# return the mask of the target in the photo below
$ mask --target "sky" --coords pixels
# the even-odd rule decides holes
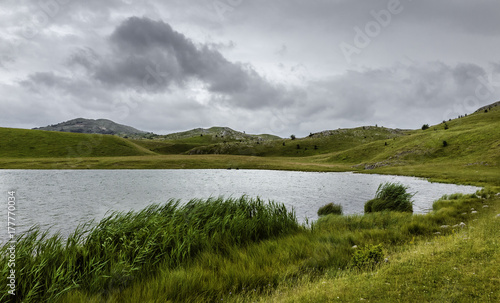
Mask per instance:
[[[189,0],[1,0],[0,5],[0,127],[31,128],[49,125],[77,118],[108,119],[146,131],[164,134],[201,127],[224,126],[254,134],[268,133],[286,137],[294,134],[298,137],[325,130],[372,125],[408,129],[420,128],[424,124],[435,124],[473,111],[482,106],[500,100],[500,1],[496,0],[365,0]]]

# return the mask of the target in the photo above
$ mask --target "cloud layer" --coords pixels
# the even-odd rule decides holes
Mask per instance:
[[[51,124],[78,117],[107,118],[145,130],[161,133],[218,125],[256,133],[274,133],[285,137],[293,133],[300,136],[320,130],[376,124],[390,127],[415,128],[467,113],[478,107],[500,99],[500,62],[496,54],[500,38],[500,23],[496,15],[500,5],[497,1],[432,1],[379,0],[367,2],[341,1],[211,1],[192,3],[181,1],[69,1],[46,0],[40,1],[5,1],[0,10],[0,94],[0,126],[29,128]],[[348,61],[341,49],[342,43],[356,46],[356,39],[365,39],[365,43]],[[398,14],[386,15],[385,23],[373,17],[390,11],[391,5],[399,7]]]

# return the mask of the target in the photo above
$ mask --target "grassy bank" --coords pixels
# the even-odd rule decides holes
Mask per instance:
[[[54,302],[71,290],[76,289],[92,294],[98,294],[105,297],[111,293],[124,289],[152,275],[160,269],[166,270],[185,266],[202,253],[212,253],[218,255],[226,255],[227,251],[247,244],[296,232],[300,229],[293,212],[288,212],[283,205],[242,197],[238,199],[224,199],[193,200],[182,206],[173,200],[163,205],[153,205],[139,212],[115,213],[104,219],[93,228],[90,223],[81,227],[66,239],[62,239],[58,235],[52,236],[35,228],[18,239],[15,250],[16,288],[16,296],[9,295],[6,283],[1,283],[0,302]],[[2,277],[9,276],[8,255],[9,243],[1,249]]]
[[[380,302],[413,301],[456,302],[473,300],[486,302],[500,299],[498,272],[494,266],[500,261],[498,228],[500,219],[494,217],[500,210],[500,198],[491,191],[484,190],[475,194],[446,196],[434,203],[432,212],[425,215],[412,215],[408,213],[385,212],[350,216],[327,215],[307,228],[298,226],[294,216],[282,206],[244,198],[224,200],[192,201],[182,208],[172,201],[162,206],[154,205],[138,213],[114,214],[88,231],[78,230],[68,240],[40,235],[36,232],[23,236],[17,246],[18,289],[27,302],[211,302],[217,301],[244,302],[252,301],[271,302],[330,302],[338,298],[344,302],[358,301],[362,298]],[[2,290],[3,301],[8,298]],[[24,298],[17,296],[17,303]]]
[[[162,302],[348,302],[364,300],[375,302],[495,302],[500,299],[497,265],[500,260],[500,240],[497,233],[500,226],[500,219],[494,216],[500,211],[499,198],[483,190],[482,195],[455,195],[444,197],[435,203],[433,212],[427,215],[415,215],[390,212],[353,216],[326,216],[308,229],[301,230],[291,235],[248,245],[244,247],[231,247],[224,255],[208,252],[199,255],[188,264],[174,269],[162,267],[154,277],[141,281],[122,291],[117,291],[106,297],[77,290],[70,292],[64,298],[64,302]]]

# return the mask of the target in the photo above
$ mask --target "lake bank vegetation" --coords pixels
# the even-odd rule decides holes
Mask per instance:
[[[112,214],[92,228],[84,226],[67,239],[45,235],[35,230],[23,236],[18,243],[17,264],[25,271],[19,273],[19,290],[24,296],[15,297],[22,302],[81,302],[249,302],[328,302],[338,300],[346,302],[363,298],[370,301],[395,302],[416,296],[424,301],[451,302],[455,298],[465,298],[477,301],[499,299],[497,272],[491,269],[493,263],[500,261],[498,228],[500,221],[495,215],[500,212],[499,197],[494,191],[486,189],[470,195],[457,194],[443,197],[434,203],[432,212],[424,215],[386,211],[361,215],[327,215],[308,225],[299,226],[293,212],[287,210],[281,205],[248,198],[194,200],[181,207],[173,201],[163,205],[155,205],[138,212]],[[458,275],[469,270],[475,274]],[[431,279],[425,276],[432,271]],[[434,264],[433,258],[441,261]],[[413,285],[404,282],[413,281]]]

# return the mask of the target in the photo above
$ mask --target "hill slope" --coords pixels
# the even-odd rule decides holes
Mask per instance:
[[[122,135],[122,136],[129,135],[137,135],[146,134],[146,132],[138,130],[132,127],[116,123],[110,120],[104,119],[99,119],[95,120],[91,119],[78,118],[53,125],[50,125],[45,127],[35,128],[37,130],[56,131],[65,132],[80,133],[95,134],[99,134]]]
[[[154,153],[135,144],[130,141],[116,136],[102,135],[79,134],[75,133],[53,132],[38,130],[12,129],[11,128],[0,128],[0,158],[31,158],[64,157],[74,158],[85,157],[133,156],[149,155]]]
[[[234,140],[245,140],[254,139],[267,140],[280,139],[280,137],[272,135],[265,134],[259,135],[253,135],[240,132],[227,127],[212,127],[208,129],[198,128],[191,130],[183,132],[175,133],[163,136],[160,136],[164,139],[170,140],[187,139],[195,137],[209,136],[210,137],[224,138],[229,141]]]
[[[493,106],[488,112],[480,111],[470,115],[433,126],[425,130],[416,130],[408,132],[407,135],[387,141],[380,141],[358,146],[342,152],[331,154],[327,161],[356,164],[360,162],[366,164],[365,168],[371,168],[394,165],[417,163],[437,163],[445,161],[456,161],[468,165],[498,166],[500,162],[500,115],[500,107]]]
[[[214,145],[234,143],[240,143],[244,142],[253,146],[258,142],[265,142],[280,139],[280,137],[266,134],[258,135],[252,135],[233,130],[227,127],[213,127],[208,129],[198,128],[187,131],[165,135],[159,135],[149,136],[153,140],[147,139],[131,140],[135,143],[147,149],[159,154],[168,155],[187,153],[191,150],[197,150],[204,147]]]
[[[238,155],[271,156],[302,157],[311,156],[345,150],[379,140],[388,140],[404,135],[406,131],[370,126],[357,127],[359,128],[333,130],[312,134],[306,138],[296,139],[285,139],[251,142],[253,141],[241,142],[228,142],[213,144],[190,150],[188,154],[229,154]]]

